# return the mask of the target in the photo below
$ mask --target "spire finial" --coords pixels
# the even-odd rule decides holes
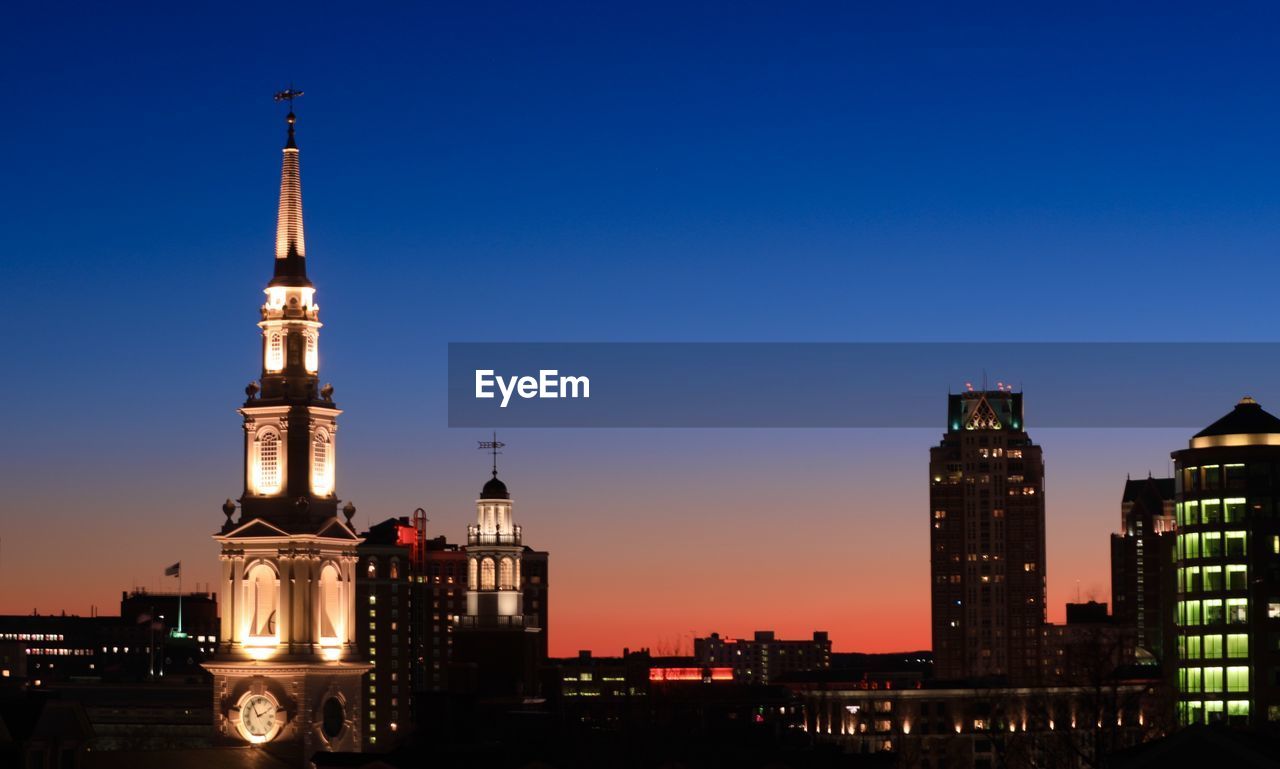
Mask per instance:
[[[303,95],[303,91],[294,89],[291,83],[285,90],[277,92],[274,96],[274,101],[279,102],[287,101],[289,104],[289,112],[286,118],[288,126],[288,135],[286,145],[286,149],[296,149],[295,134],[294,125],[296,121],[296,116],[293,111],[293,101],[297,98]]]
[[[275,102],[289,102],[290,111],[287,116],[288,132],[287,142],[283,151],[283,159],[276,239],[276,259],[274,275],[271,285],[310,286],[305,269],[305,242],[303,230],[299,154],[295,139],[294,126],[297,118],[292,109],[293,101],[304,93],[291,87],[274,94]]]
[[[496,435],[494,431],[492,441],[479,441],[478,449],[487,450],[492,453],[492,476],[497,479],[497,456],[502,452],[498,451],[506,445],[506,444],[497,440]]]

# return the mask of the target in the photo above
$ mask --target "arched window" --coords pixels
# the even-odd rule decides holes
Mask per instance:
[[[328,431],[323,429],[317,429],[314,433],[312,441],[312,488],[315,494],[323,496],[329,494],[332,489],[332,477],[330,457],[331,449],[330,437]]]
[[[253,638],[276,638],[276,621],[278,590],[278,580],[274,571],[268,564],[259,562],[248,570],[245,580],[245,607],[248,612],[248,637]]]
[[[470,589],[474,590],[479,588],[478,571],[478,563],[476,558],[470,558],[468,566],[468,585]]]
[[[491,590],[495,588],[495,564],[493,558],[487,557],[481,560],[480,569],[480,589],[485,590]]]
[[[389,577],[393,580],[399,579],[399,563],[397,558],[392,558],[390,562],[389,571]]]
[[[499,567],[499,589],[507,590],[514,589],[514,562],[512,558],[508,557],[503,557],[500,562]]]
[[[272,332],[268,338],[266,362],[266,369],[269,371],[278,371],[282,369],[284,360],[282,334],[278,332]]]
[[[375,558],[370,557],[367,562],[367,577],[371,579],[376,578],[377,574],[377,567]]]
[[[273,430],[268,429],[259,434],[257,444],[257,491],[261,494],[272,494],[278,492],[281,487],[280,456],[280,442],[279,435]]]
[[[333,563],[329,562],[322,568],[320,578],[320,594],[321,624],[320,631],[321,641],[337,641],[341,636],[340,632],[344,626],[343,616],[342,587],[338,569]]]
[[[318,369],[318,346],[316,333],[313,331],[306,334],[305,367],[308,372],[315,373]]]

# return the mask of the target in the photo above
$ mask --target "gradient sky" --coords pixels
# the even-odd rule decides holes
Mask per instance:
[[[737,4],[421,4],[410,10],[218,5],[214,11],[21,2],[0,27],[0,73],[7,101],[0,127],[0,317],[5,425],[0,432],[0,612],[115,612],[120,591],[135,584],[160,588],[164,566],[181,559],[188,587],[215,579],[219,504],[241,491],[239,401],[258,369],[257,308],[270,275],[283,114],[269,97],[290,81],[307,92],[298,105],[309,265],[322,309],[321,371],[343,409],[338,492],[359,506],[358,526],[426,506],[434,533],[461,536],[487,469],[472,432],[445,428],[444,352],[447,341],[1273,340],[1280,239],[1280,95],[1275,86],[1280,19],[1269,5],[1162,4],[1154,17],[1102,2],[1033,10],[1017,5]],[[946,412],[940,390],[938,430],[509,430],[503,468],[529,543],[552,551],[551,652],[687,647],[690,633],[830,630],[839,651],[928,647],[927,459]],[[1108,547],[1125,475],[1164,471],[1189,430],[1037,430],[1034,391],[1028,391],[1028,426],[1046,457],[1051,620],[1077,595],[1109,599]],[[1260,382],[1251,395],[1280,407],[1278,383]]]

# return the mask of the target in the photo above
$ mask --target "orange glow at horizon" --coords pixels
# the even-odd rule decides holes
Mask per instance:
[[[648,647],[653,654],[692,654],[692,638],[712,633],[747,638],[756,630],[774,630],[780,639],[810,638],[815,630],[829,631],[835,652],[917,651],[930,649],[927,451],[942,431],[738,431],[521,431],[500,473],[513,492],[514,518],[523,528],[527,545],[551,551],[548,598],[550,654],[566,658],[588,648],[600,657]],[[210,536],[223,519],[218,507],[241,473],[237,427],[230,419],[219,451],[200,461],[171,455],[160,446],[140,448],[109,473],[86,460],[84,467],[15,489],[13,508],[27,511],[19,525],[5,532],[0,555],[0,613],[117,614],[121,592],[137,585],[153,592],[177,589],[176,580],[161,577],[164,566],[182,560],[185,590],[217,590],[217,548]],[[1031,437],[1045,447],[1049,621],[1062,622],[1067,600],[1109,600],[1109,536],[1119,525],[1120,496],[1127,472],[1136,476],[1186,440],[1185,431],[1113,431],[1100,443],[1097,430],[1035,430]],[[395,425],[367,425],[353,418],[346,426],[345,464],[339,466],[338,493],[358,505],[358,530],[423,505],[429,512],[427,536],[461,542],[474,518],[474,496],[489,474],[473,460],[471,434],[443,432],[430,456],[385,442]],[[125,466],[144,468],[164,483],[140,486]],[[46,569],[52,559],[86,565],[86,569]]]

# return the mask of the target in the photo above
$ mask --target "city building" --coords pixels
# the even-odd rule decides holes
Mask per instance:
[[[947,433],[930,452],[930,511],[932,635],[936,677],[943,679],[1001,678],[1016,686],[1034,684],[1040,678],[1042,626],[1045,621],[1045,512],[1042,452],[1025,431],[1022,395],[1001,387],[996,390],[969,391],[949,396]]]
[[[410,717],[415,695],[447,691],[455,629],[467,613],[467,550],[441,536],[427,539],[425,514],[420,508],[412,517],[390,518],[362,533],[357,574],[357,614],[362,614],[368,631],[357,634],[359,648],[373,667],[366,677],[364,691],[370,746],[383,751],[402,741],[416,719]],[[520,562],[520,606],[528,626],[541,629],[535,635],[537,660],[545,659],[548,583],[548,553],[523,546]]]
[[[414,661],[413,616],[420,583],[416,580],[415,556],[420,538],[418,528],[405,517],[388,519],[360,534],[363,540],[357,547],[358,557],[356,588],[357,619],[362,624],[356,640],[361,656],[372,666],[364,680],[365,730],[369,749],[387,749],[395,742],[402,728],[410,723],[409,713]]]
[[[1121,502],[1121,531],[1111,535],[1111,588],[1114,623],[1129,631],[1134,639],[1134,659],[1140,661],[1166,661],[1169,657],[1164,646],[1165,633],[1172,628],[1173,606],[1174,482],[1172,478],[1127,479]]]
[[[722,638],[718,633],[694,640],[694,656],[698,664],[705,667],[725,667],[733,669],[734,679],[741,682],[767,684],[779,681],[782,675],[789,672],[823,670],[830,667],[832,648],[827,631],[815,631],[811,639],[779,640],[773,631],[756,631],[751,639]]]
[[[538,691],[538,671],[545,658],[545,645],[536,616],[524,614],[525,598],[522,593],[524,548],[521,526],[514,524],[512,498],[506,486],[497,476],[496,453],[492,476],[484,485],[477,506],[477,523],[469,526],[465,551],[467,567],[466,613],[458,619],[451,660],[452,688],[469,690],[486,697],[527,696]]]
[[[120,615],[0,615],[0,643],[15,643],[21,649],[30,683],[41,687],[67,680],[139,681],[168,676],[203,676],[200,663],[215,653],[219,620],[216,595],[199,591],[181,594],[185,632],[177,632],[179,593],[153,593],[137,590],[122,593]]]
[[[448,542],[443,535],[424,541],[424,565],[421,616],[414,624],[423,631],[414,637],[422,640],[415,644],[415,660],[414,685],[415,691],[441,692],[448,688],[449,669],[455,626],[466,612],[467,562],[465,552],[459,545]]]
[[[1192,437],[1187,448],[1171,453],[1175,464],[1175,512],[1177,532],[1174,553],[1176,588],[1177,715],[1182,725],[1222,721],[1259,726],[1280,719],[1280,517],[1280,420],[1247,396],[1229,413]]]
[[[1101,686],[987,687],[952,686],[945,682],[900,689],[860,680],[846,684],[800,682],[789,684],[803,708],[803,729],[817,741],[836,743],[852,754],[896,752],[897,765],[933,769],[967,769],[1098,766],[1112,752],[1164,734],[1167,726],[1161,719],[1164,704],[1159,695],[1157,678],[1113,678]]]
[[[521,562],[521,570],[522,610],[524,615],[533,626],[540,628],[537,635],[538,659],[543,660],[548,658],[549,628],[549,609],[548,605],[549,583],[549,552],[539,551],[525,545]]]
[[[332,386],[319,384],[319,310],[306,268],[298,147],[295,138],[295,114],[289,111],[283,156],[273,277],[267,285],[259,319],[262,368],[259,381],[249,384],[242,407],[244,443],[243,490],[238,504],[230,500],[222,507],[227,520],[214,539],[219,543],[221,563],[221,613],[217,654],[203,665],[213,676],[213,724],[222,741],[243,744],[271,744],[301,766],[318,750],[360,750],[364,742],[362,678],[370,666],[362,660],[356,641],[355,586],[358,536],[349,525],[356,509],[349,501],[339,514],[335,483],[337,409]],[[280,95],[292,103],[293,91]]]
[[[1091,601],[1083,603],[1066,603],[1066,624],[1045,623],[1042,627],[1042,647],[1045,657],[1042,679],[1044,684],[1062,686],[1071,685],[1092,687],[1108,682],[1117,674],[1131,674],[1120,669],[1135,660],[1133,628],[1118,624],[1110,614],[1106,603]],[[1142,676],[1157,677],[1161,675],[1155,668],[1148,667],[1140,671]]]

